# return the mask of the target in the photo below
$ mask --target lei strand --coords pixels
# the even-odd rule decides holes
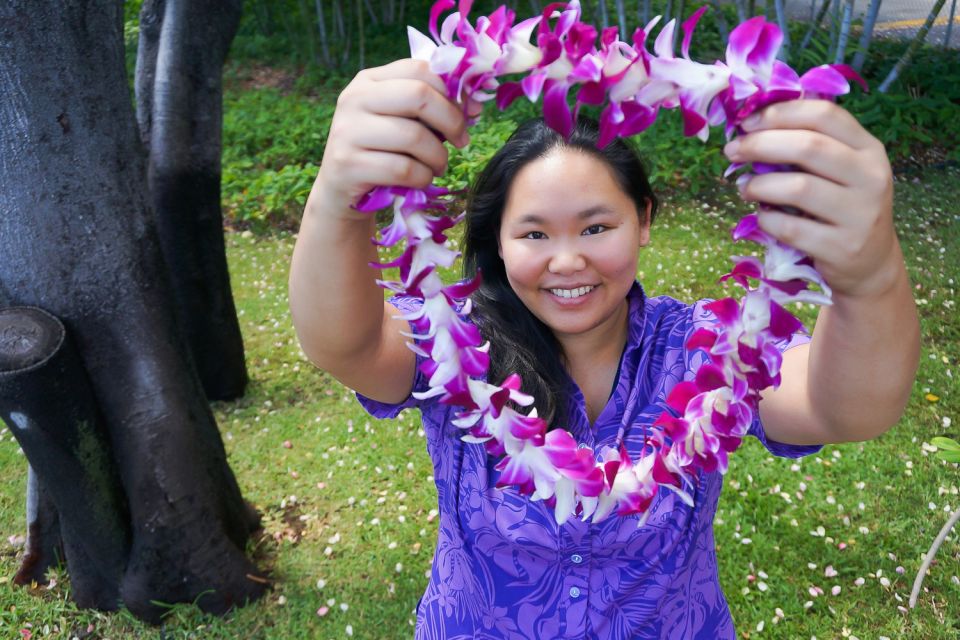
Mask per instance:
[[[392,206],[393,219],[372,242],[389,248],[405,240],[406,248],[396,261],[371,265],[380,268],[399,267],[400,282],[377,281],[383,288],[424,299],[421,308],[398,317],[410,322],[409,347],[424,359],[420,369],[429,381],[429,389],[414,396],[460,407],[453,421],[468,442],[482,444],[490,455],[499,458],[497,488],[515,486],[519,492],[552,506],[558,525],[574,515],[597,522],[615,511],[618,515],[639,514],[641,526],[660,487],[672,490],[692,507],[691,487],[697,470],[726,472],[728,455],[738,447],[758,410],[760,389],[779,385],[782,356],[775,344],[803,327],[784,306],[792,301],[830,305],[830,290],[807,255],[772,238],[758,227],[756,213],[743,217],[732,231],[733,240],[750,240],[764,246],[765,257],[734,256],[732,270],[721,278],[743,287],[744,299],[723,298],[705,306],[717,317],[716,329],[699,328],[687,339],[686,348],[704,350],[709,356],[691,381],[679,382],[667,397],[668,408],[654,423],[638,460],[631,460],[622,444],[595,452],[562,429],[549,430],[534,408],[524,415],[512,407],[531,407],[535,399],[521,392],[521,378],[513,373],[499,384],[484,381],[489,365],[488,349],[476,326],[466,320],[471,308],[470,293],[478,287],[480,279],[444,286],[436,268],[451,266],[460,254],[447,246],[445,232],[463,219],[427,213],[445,210],[446,190],[432,185],[422,190],[397,187],[375,187],[355,207],[368,213]],[[451,100],[495,101],[502,110],[521,95],[534,102],[542,95],[545,122],[566,137],[582,104],[601,106],[600,144],[639,133],[654,123],[660,109],[681,109],[685,135],[707,140],[709,126],[723,125],[727,138],[741,132],[739,125],[747,116],[770,103],[799,98],[833,98],[849,91],[848,79],[864,82],[846,65],[823,65],[800,75],[775,57],[783,38],[778,27],[759,16],[746,21],[731,32],[724,60],[708,65],[690,59],[689,48],[694,29],[706,6],[682,23],[681,57],[674,55],[674,20],[661,29],[651,54],[644,43],[660,17],[634,32],[631,44],[620,40],[616,28],[603,29],[597,46],[597,29],[581,21],[579,1],[551,4],[538,16],[514,24],[515,13],[504,6],[472,23],[467,19],[472,2],[466,0],[438,26],[442,14],[454,7],[454,0],[437,0],[429,15],[430,38],[408,26],[412,57],[425,61],[443,80]],[[789,167],[753,163],[739,179]],[[499,82],[500,76],[526,74],[518,81]],[[576,87],[574,107],[571,111],[567,96]],[[724,176],[744,168],[734,162]]]

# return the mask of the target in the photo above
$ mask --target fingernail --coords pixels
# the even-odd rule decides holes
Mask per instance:
[[[464,131],[462,135],[460,136],[459,141],[459,146],[461,147],[465,146],[469,143],[470,139],[469,133],[465,131]]]
[[[737,152],[741,144],[740,139],[733,139],[725,145],[724,150],[725,155],[729,158],[733,158]]]

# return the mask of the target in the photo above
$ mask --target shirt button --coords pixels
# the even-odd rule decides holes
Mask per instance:
[[[578,554],[573,554],[571,557],[571,561],[576,564],[580,564],[583,560],[582,556]]]
[[[580,589],[577,587],[572,587],[569,592],[570,596],[573,598],[578,598],[580,595]]]

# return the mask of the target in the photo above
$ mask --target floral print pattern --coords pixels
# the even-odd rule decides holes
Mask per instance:
[[[438,492],[439,532],[429,584],[417,608],[417,640],[462,639],[632,638],[653,639],[733,639],[735,634],[730,612],[719,584],[712,525],[722,485],[722,474],[700,472],[692,489],[694,507],[688,506],[671,491],[659,491],[647,523],[638,529],[638,516],[610,517],[596,524],[573,519],[558,527],[550,510],[511,489],[494,489],[498,471],[482,446],[462,442],[462,431],[450,422],[457,409],[432,400],[385,404],[357,395],[362,405],[376,418],[393,418],[404,408],[420,408]],[[647,429],[666,407],[666,396],[679,381],[691,380],[706,354],[686,350],[686,339],[698,328],[716,322],[702,300],[690,306],[668,297],[647,298],[638,282],[629,293],[629,331],[615,388],[592,428],[588,421],[583,396],[572,380],[567,427],[577,440],[597,450],[622,443],[632,457],[640,453]],[[819,446],[792,446],[767,440],[758,415],[749,430],[773,455],[796,458],[819,451]],[[422,303],[416,298],[398,297],[390,301],[403,313]],[[810,340],[807,336],[798,335],[777,345],[782,350]],[[418,369],[413,391],[427,389],[426,381]]]

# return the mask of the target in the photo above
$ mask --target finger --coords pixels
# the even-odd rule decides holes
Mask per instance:
[[[378,82],[375,91],[365,97],[363,106],[372,113],[391,116],[399,116],[421,120],[427,126],[440,134],[443,138],[461,146],[465,141],[466,121],[461,108],[451,102],[429,85],[418,80],[402,79],[390,79]]]
[[[860,167],[862,163],[858,162],[857,151],[838,140],[820,132],[796,129],[788,130],[777,129],[756,131],[732,140],[725,148],[725,153],[733,162],[758,162],[793,165],[835,183],[850,185],[860,183]]]
[[[849,226],[857,222],[845,213],[853,209],[847,204],[848,190],[828,180],[807,173],[797,172],[781,172],[754,176],[740,186],[741,195],[746,200],[772,204],[781,207],[793,207],[813,216],[824,223]]]
[[[410,59],[402,59],[380,67],[371,68],[361,72],[367,78],[377,81],[397,79],[419,80],[432,86],[437,92],[446,97],[446,86],[440,77],[429,69],[429,65],[426,61]]]
[[[760,209],[757,218],[760,228],[778,240],[805,253],[815,260],[824,256],[833,255],[836,250],[838,233],[837,227],[814,220],[800,217],[773,209]]]
[[[825,100],[793,100],[770,105],[748,118],[741,124],[744,131],[749,132],[767,129],[802,129],[821,132],[855,149],[867,149],[880,144],[850,113],[833,103]]]
[[[354,134],[353,143],[362,148],[377,151],[382,151],[408,155],[423,164],[429,167],[434,175],[439,176],[445,174],[448,156],[447,150],[429,128],[419,121],[401,117],[388,116],[368,117],[360,121]]]
[[[409,156],[401,154],[377,151],[366,151],[357,158],[351,164],[344,177],[350,182],[364,186],[363,192],[377,186],[398,186],[421,189],[425,188],[431,183],[434,176],[432,169],[428,166]]]

